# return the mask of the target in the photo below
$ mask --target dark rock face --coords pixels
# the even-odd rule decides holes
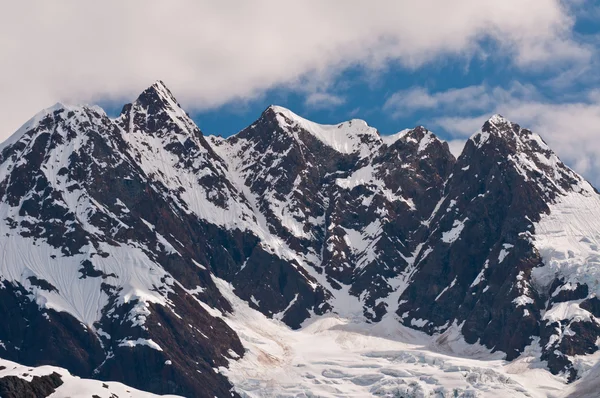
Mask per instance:
[[[584,354],[596,351],[595,338],[598,326],[594,323],[577,323],[578,333],[560,340],[561,346],[548,342],[558,326],[543,319],[543,313],[557,303],[587,298],[589,288],[584,284],[563,291],[564,280],[556,279],[550,293],[539,287],[532,275],[532,271],[545,265],[532,240],[535,233],[534,224],[549,212],[549,205],[562,195],[573,191],[580,178],[559,161],[551,163],[555,156],[536,135],[499,117],[495,117],[485,124],[481,133],[468,141],[447,183],[444,196],[430,222],[430,233],[419,254],[410,284],[401,297],[397,312],[404,324],[421,329],[431,334],[443,332],[453,325],[457,325],[468,343],[480,343],[495,351],[505,352],[508,360],[516,358],[539,335],[543,354],[553,372],[569,371],[573,379],[576,373],[566,355]],[[587,301],[585,305],[593,308],[593,301]]]
[[[405,132],[389,143],[384,143],[377,131],[358,119],[335,126],[321,126],[305,120],[282,108],[270,106],[254,124],[227,140],[213,140],[218,152],[229,161],[231,170],[240,174],[258,211],[262,213],[268,232],[284,242],[305,270],[326,289],[316,295],[326,300],[346,286],[350,294],[360,298],[364,316],[376,322],[388,311],[385,299],[394,289],[390,282],[406,269],[422,235],[421,223],[428,217],[441,196],[443,183],[450,173],[454,159],[447,146],[422,127]],[[283,319],[293,328],[307,317],[306,304],[296,300]],[[330,305],[310,298],[309,307],[317,315],[331,309]],[[292,309],[301,316],[292,322],[287,315]],[[257,308],[268,315],[272,312],[258,304]]]
[[[4,320],[0,326],[0,338],[4,343],[0,348],[0,354],[3,358],[33,365],[43,364],[59,366],[71,369],[78,369],[80,374],[91,375],[94,369],[105,357],[100,342],[95,335],[85,328],[74,318],[68,314],[51,310],[40,311],[37,305],[27,297],[27,293],[21,286],[16,287],[5,281],[0,291],[0,311],[3,315]]]
[[[497,131],[497,126],[488,126],[491,141],[480,147],[475,139],[469,141],[455,166],[438,211],[430,223],[436,227],[423,246],[413,281],[400,300],[409,301],[399,307],[398,312],[406,325],[413,325],[418,318],[430,321],[421,327],[429,333],[442,332],[455,321],[462,326],[462,331],[468,343],[481,342],[489,347],[506,352],[509,360],[516,357],[536,332],[537,320],[529,315],[524,316],[524,309],[535,315],[535,305],[514,306],[513,301],[530,289],[527,280],[532,268],[540,264],[540,259],[521,234],[531,231],[531,222],[547,208],[532,184],[525,184],[523,175],[511,163],[510,156],[518,152],[510,138],[517,126],[502,125],[498,128],[510,128],[511,132]]]
[[[586,310],[595,316],[595,317],[600,318],[600,300],[596,297],[592,297],[586,300],[585,300],[578,305],[582,308]]]
[[[243,349],[237,336],[224,321],[209,314],[203,304],[226,313],[231,308],[215,286],[209,269],[199,264],[210,264],[210,259],[217,254],[209,237],[212,226],[187,211],[165,186],[144,171],[130,154],[130,144],[113,121],[92,108],[65,109],[59,108],[47,113],[16,143],[3,150],[1,160],[8,170],[0,184],[0,196],[9,215],[3,228],[11,253],[17,253],[21,241],[28,238],[35,256],[2,267],[21,267],[24,277],[20,280],[2,280],[2,314],[11,318],[0,326],[0,338],[4,343],[3,358],[33,365],[51,364],[63,367],[81,377],[110,379],[157,393],[170,393],[188,396],[229,396],[231,387],[225,378],[212,369],[228,364],[228,359],[243,355]],[[67,308],[59,313],[50,305],[41,311],[29,294],[52,303],[53,295],[64,297]],[[155,129],[167,122],[160,118],[151,124]],[[91,307],[98,312],[90,316],[83,312]],[[206,149],[202,155],[217,157]],[[196,140],[207,145],[200,134]],[[145,282],[147,272],[153,280]],[[144,294],[154,295],[149,302]],[[131,254],[122,257],[123,249]],[[136,292],[149,289],[142,295]]]
[[[354,282],[350,291],[357,295],[364,294],[366,306],[372,308],[374,314],[365,311],[365,317],[377,322],[389,310],[383,300],[396,289],[388,282],[404,273],[412,263],[414,254],[422,240],[426,230],[424,224],[440,199],[444,181],[448,178],[455,160],[449,151],[447,144],[440,141],[430,132],[420,126],[409,131],[392,143],[381,148],[368,167],[375,168],[374,181],[382,181],[384,188],[366,184],[367,194],[361,192],[363,188],[359,186],[345,193],[348,197],[346,202],[355,207],[350,211],[345,209],[343,193],[338,190],[340,199],[336,200],[335,214],[338,225],[360,230],[348,214],[368,214],[369,219],[366,224],[381,223],[379,236],[373,241],[372,256],[361,254],[357,262],[363,265],[354,271]],[[365,204],[365,195],[370,199],[370,205]],[[393,199],[388,198],[391,192]]]
[[[21,378],[14,376],[7,376],[0,379],[0,397],[7,398],[44,398],[54,393],[56,388],[60,387],[63,383],[60,375],[54,372],[52,374],[44,376],[33,376],[31,381],[27,381]]]

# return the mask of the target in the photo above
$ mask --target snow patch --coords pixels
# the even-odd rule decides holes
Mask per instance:
[[[461,233],[465,226],[465,224],[468,219],[468,218],[462,221],[458,220],[455,220],[452,229],[443,233],[442,236],[442,242],[450,244],[456,241],[459,237]]]
[[[159,351],[163,351],[161,347],[151,339],[145,339],[139,338],[136,340],[130,340],[124,339],[120,341],[119,342],[119,346],[122,347],[126,347],[133,348],[137,346],[147,346],[155,350]]]

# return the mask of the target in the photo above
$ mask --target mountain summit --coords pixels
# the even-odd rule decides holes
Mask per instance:
[[[163,83],[157,81],[112,120],[97,107],[56,105],[38,114],[0,146],[0,332],[0,357],[30,366],[51,365],[62,367],[79,377],[118,381],[150,393],[205,397],[238,396],[237,364],[247,360],[264,365],[278,360],[257,336],[276,336],[273,327],[306,331],[322,320],[341,320],[355,332],[397,340],[413,334],[437,347],[451,347],[450,341],[460,341],[519,364],[532,355],[553,373],[572,381],[584,375],[598,350],[600,323],[599,281],[600,198],[592,186],[560,160],[539,135],[494,114],[468,142],[457,160],[446,143],[421,126],[386,137],[360,119],[329,126],[311,122],[280,106],[269,106],[254,123],[230,138],[205,137]],[[375,391],[374,382],[325,369],[321,376],[326,375]],[[261,319],[255,329],[239,330],[240,319]],[[290,353],[291,342],[277,341],[283,353]],[[376,380],[393,380],[386,373]]]

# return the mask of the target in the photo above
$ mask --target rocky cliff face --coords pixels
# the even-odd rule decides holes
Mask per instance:
[[[114,120],[98,108],[57,105],[39,113],[0,147],[0,312],[6,321],[0,324],[0,357],[32,365],[54,364],[82,377],[116,380],[151,392],[198,396],[231,396],[229,382],[216,369],[245,354],[241,342],[221,316],[232,309],[213,281],[214,276],[230,282],[238,296],[264,314],[297,329],[309,318],[333,312],[355,320],[375,323],[386,317],[434,335],[458,328],[468,343],[479,343],[514,360],[529,345],[539,345],[551,371],[577,378],[576,356],[595,353],[600,335],[597,266],[600,228],[600,199],[592,187],[560,161],[538,135],[495,115],[468,142],[458,161],[450,153],[447,145],[422,126],[385,137],[359,119],[331,126],[312,123],[281,107],[271,106],[250,126],[230,138],[205,137],[161,81],[146,90]]]
[[[156,133],[160,128],[173,129],[179,120],[175,115],[164,116],[169,109],[155,104],[156,121],[144,125],[153,115],[139,121],[140,126],[151,130],[124,130],[96,108],[56,106],[37,115],[2,148],[0,158],[2,174],[0,186],[2,251],[1,276],[2,313],[5,318],[0,330],[4,358],[33,365],[50,364],[62,366],[80,376],[119,380],[133,386],[159,393],[175,393],[185,395],[222,395],[230,393],[227,381],[212,370],[226,364],[228,360],[244,354],[236,333],[221,320],[211,315],[212,310],[226,311],[230,308],[212,282],[208,259],[217,254],[208,247],[214,244],[211,230],[215,227],[197,216],[182,199],[186,187],[171,191],[153,169],[146,168],[129,135],[145,134],[147,152],[155,151]],[[189,134],[188,150],[201,156],[213,156],[198,130],[172,132]],[[164,99],[157,84],[145,92],[131,108],[141,107],[149,97]]]
[[[312,312],[319,314],[328,309],[339,313],[362,312],[367,319],[377,321],[388,311],[385,300],[394,289],[392,280],[404,271],[418,243],[421,225],[440,198],[443,181],[447,178],[454,160],[446,145],[422,127],[384,138],[360,119],[333,126],[319,125],[306,120],[281,107],[269,107],[253,125],[227,140],[213,139],[216,150],[229,164],[231,173],[235,175],[257,213],[263,228],[274,243],[273,251],[280,250],[283,258],[287,257],[298,263],[324,291],[322,305],[302,303],[308,296],[302,294],[294,298],[283,318],[291,327],[297,327]],[[335,298],[354,296],[350,307]],[[250,285],[250,291],[256,291],[256,286]],[[269,313],[272,309],[266,308],[262,312]]]
[[[397,313],[405,324],[431,333],[442,333],[452,326],[458,327],[468,343],[478,342],[493,350],[505,351],[508,361],[518,357],[526,347],[540,337],[543,354],[553,372],[567,371],[572,380],[577,374],[567,357],[594,352],[598,349],[588,336],[597,335],[598,325],[587,313],[581,320],[581,308],[574,314],[563,313],[556,309],[565,305],[577,307],[577,300],[592,299],[596,295],[580,280],[567,282],[559,269],[553,266],[557,256],[574,257],[571,246],[556,246],[554,254],[545,255],[538,243],[547,239],[547,234],[563,234],[561,230],[545,231],[545,221],[550,217],[561,217],[565,236],[571,223],[576,230],[576,239],[597,239],[597,228],[589,223],[582,231],[575,214],[563,214],[559,204],[566,200],[597,201],[597,194],[589,184],[562,163],[538,135],[495,115],[467,143],[446,185],[443,198],[429,221],[431,231],[419,254],[409,287],[403,293]],[[568,323],[580,331],[566,336],[563,330]],[[591,211],[587,206],[570,208],[574,213]],[[557,341],[564,341],[564,350],[557,349]],[[557,318],[548,314],[558,311]]]

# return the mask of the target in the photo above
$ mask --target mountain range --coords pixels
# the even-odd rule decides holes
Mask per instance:
[[[600,195],[587,181],[563,163],[538,134],[495,114],[467,142],[459,158],[453,157],[447,144],[421,125],[386,137],[360,119],[329,126],[311,122],[282,107],[269,106],[252,125],[227,138],[204,135],[160,80],[143,92],[114,119],[97,107],[57,105],[41,111],[0,146],[0,347],[0,397],[22,396],[27,389],[45,388],[48,393],[91,378],[98,397],[133,388],[152,393],[197,397],[266,396],[266,389],[245,388],[234,371],[248,358],[260,357],[257,340],[239,326],[243,317],[278,328],[282,336],[309,328],[324,320],[338,319],[362,336],[383,333],[390,340],[402,340],[398,330],[439,347],[463,347],[452,355],[472,359],[472,347],[505,365],[531,363],[523,368],[545,371],[551,379],[585,390],[595,374],[600,339]],[[385,374],[375,380],[325,376],[326,369],[320,374],[341,384],[347,379],[379,396],[415,396],[427,386],[385,388],[405,376]],[[437,387],[478,397],[472,382],[468,388]],[[504,396],[533,393],[525,388]]]

